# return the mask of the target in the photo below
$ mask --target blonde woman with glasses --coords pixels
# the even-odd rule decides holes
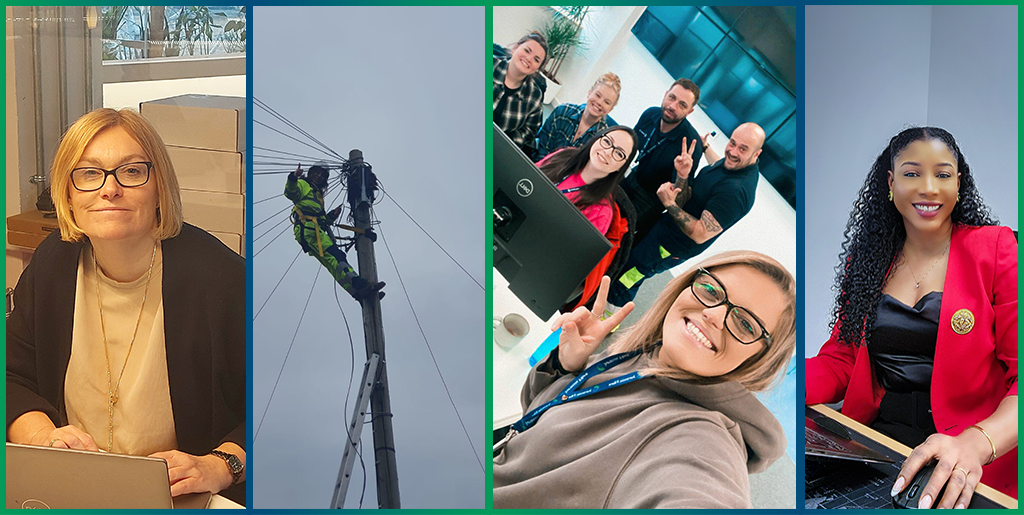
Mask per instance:
[[[493,463],[494,504],[495,508],[751,508],[748,474],[763,470],[783,454],[787,443],[779,422],[752,394],[770,388],[782,375],[795,347],[795,283],[791,275],[775,260],[756,252],[739,251],[715,255],[671,281],[645,315],[625,334],[599,353],[604,338],[634,309],[631,302],[604,321],[596,315],[603,312],[609,280],[604,278],[593,311],[582,307],[557,319],[553,328],[562,330],[558,347],[532,370],[521,393],[525,415],[495,447]]]
[[[7,323],[7,437],[13,443],[158,457],[167,461],[172,495],[194,492],[219,492],[239,503],[245,503],[246,428],[246,262],[208,233],[183,222],[178,183],[165,146],[154,128],[137,111],[100,109],[83,116],[65,132],[51,170],[51,186],[60,229],[39,245],[15,290],[15,308]]]

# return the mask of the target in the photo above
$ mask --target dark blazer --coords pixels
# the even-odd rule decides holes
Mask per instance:
[[[205,455],[223,442],[229,441],[247,449],[246,412],[246,262],[213,236],[186,223],[178,236],[162,241],[164,326],[170,396],[179,450],[196,455]],[[20,279],[15,292],[15,308],[7,322],[7,426],[27,411],[43,411],[59,427],[68,424],[64,396],[64,381],[71,353],[75,292],[79,257],[85,243],[64,243],[55,232],[41,243]]]
[[[991,415],[1005,396],[1017,395],[1018,317],[1018,246],[1011,230],[1005,227],[971,227],[955,225],[952,233],[939,322],[930,395],[934,422],[939,433],[956,436],[970,426]],[[820,349],[818,356],[805,360],[806,404],[843,401],[842,413],[867,425],[876,418],[884,391],[874,376],[866,346],[844,345],[837,340],[837,331],[833,331],[833,337]],[[982,482],[1017,498],[1017,448],[984,467]],[[962,309],[970,310],[974,317],[973,327],[965,334],[956,334],[951,323],[954,313]]]

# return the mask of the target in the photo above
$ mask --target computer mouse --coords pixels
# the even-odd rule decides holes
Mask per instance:
[[[931,463],[921,468],[900,493],[893,497],[893,504],[895,508],[908,509],[917,509],[925,487],[933,474],[936,463]],[[945,486],[942,488],[932,501],[932,509],[938,504],[938,500],[941,499],[944,492]]]

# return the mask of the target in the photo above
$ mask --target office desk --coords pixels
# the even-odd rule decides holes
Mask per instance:
[[[209,505],[209,509],[245,509],[245,507],[231,500],[219,495],[213,495]]]
[[[853,438],[897,460],[896,464],[881,464],[839,463],[843,460],[836,460],[829,465],[861,467],[865,472],[864,481],[877,483],[875,490],[882,489],[885,497],[875,504],[886,504],[886,508],[893,508],[888,497],[888,492],[895,480],[904,458],[910,453],[912,449],[826,406],[820,404],[806,407],[808,411],[813,411],[826,416],[838,422],[854,433]],[[978,484],[971,507],[976,507],[976,503],[990,504],[994,507],[1017,509],[1017,500],[984,484]],[[804,501],[808,504],[822,502],[822,507],[833,508],[842,507],[842,499],[830,499],[827,506],[824,499],[809,498]],[[807,484],[812,480],[813,468],[809,457],[805,469],[805,482],[806,492],[810,493],[813,489]]]
[[[509,290],[507,281],[496,269],[492,269],[493,283],[493,316],[501,317],[513,312],[522,315],[530,323],[530,332],[523,340],[509,350],[501,347],[492,341],[493,399],[492,430],[504,427],[517,421],[523,415],[520,400],[520,393],[530,370],[529,358],[539,345],[551,334],[550,326],[559,313],[544,321],[538,317]]]

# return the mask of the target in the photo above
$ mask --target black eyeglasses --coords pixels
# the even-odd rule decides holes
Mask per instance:
[[[750,345],[763,338],[767,345],[771,345],[771,337],[761,321],[751,312],[745,308],[733,304],[729,301],[725,288],[715,276],[703,268],[699,268],[690,289],[696,298],[704,307],[713,308],[724,304],[729,308],[725,320],[725,325],[730,334],[741,343]]]
[[[96,191],[104,186],[107,176],[112,175],[120,186],[127,188],[139,187],[147,183],[150,176],[152,162],[136,162],[122,165],[112,170],[107,170],[95,167],[86,167],[73,169],[71,173],[72,184],[78,190],[84,192]]]
[[[614,160],[620,162],[625,161],[628,155],[622,148],[615,146],[613,141],[607,134],[599,138],[599,143],[602,149],[613,149],[612,156]]]

